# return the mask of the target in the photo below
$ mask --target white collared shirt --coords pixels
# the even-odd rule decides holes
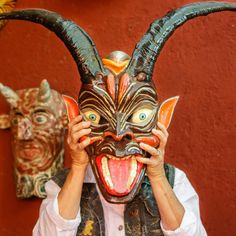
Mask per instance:
[[[50,180],[46,185],[47,198],[42,203],[40,209],[40,216],[33,230],[33,236],[75,236],[79,225],[81,221],[80,210],[78,213],[76,218],[72,220],[67,220],[62,218],[59,213],[57,196],[60,191],[60,188],[54,181]],[[179,200],[184,207],[185,213],[181,224],[179,228],[173,231],[166,231],[161,224],[162,229],[165,236],[205,236],[207,235],[200,218],[199,205],[199,201],[198,196],[185,174],[184,172],[176,168],[175,175],[175,181],[173,190]],[[105,222],[106,236],[125,236],[124,219],[124,214],[125,204],[112,204],[106,201],[98,190],[103,207]],[[95,183],[95,179],[90,166],[87,170],[86,176],[84,182],[91,183]]]

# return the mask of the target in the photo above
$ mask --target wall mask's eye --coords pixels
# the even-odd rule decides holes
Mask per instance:
[[[18,126],[18,124],[21,118],[22,119],[23,118],[23,114],[20,112],[16,112],[14,115],[14,116],[11,121],[12,124],[16,126],[17,124]]]
[[[101,116],[95,111],[91,109],[83,111],[84,116],[87,122],[88,121],[89,121],[93,123],[94,124],[99,124],[99,123]]]
[[[35,113],[33,115],[32,119],[35,124],[43,125],[44,124],[48,122],[49,118],[48,113],[47,115],[46,111],[41,110],[39,111],[35,111]]]
[[[133,116],[131,116],[129,121],[133,123],[136,123],[137,124],[149,121],[152,116],[151,116],[153,112],[153,109],[147,108],[141,108],[137,110],[131,115]]]
[[[40,124],[45,124],[47,122],[47,118],[43,115],[39,115],[39,114],[35,116],[34,117],[34,122]]]

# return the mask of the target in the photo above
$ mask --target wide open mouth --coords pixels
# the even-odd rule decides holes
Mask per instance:
[[[134,187],[141,172],[143,164],[137,161],[135,155],[130,155],[123,157],[117,157],[107,154],[102,154],[96,157],[96,165],[98,169],[99,174],[105,187],[109,194],[117,196],[122,196],[126,195],[130,193]]]

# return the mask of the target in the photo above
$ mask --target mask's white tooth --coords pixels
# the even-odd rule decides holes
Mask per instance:
[[[135,157],[133,155],[131,159],[131,164],[130,173],[127,183],[127,188],[129,189],[135,178],[137,170],[137,162]]]
[[[106,182],[111,189],[113,189],[113,185],[110,174],[108,166],[108,162],[107,157],[103,157],[102,160],[102,169],[104,178]]]

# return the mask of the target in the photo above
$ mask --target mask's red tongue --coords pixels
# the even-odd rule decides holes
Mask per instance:
[[[114,188],[114,190],[118,193],[122,193],[126,192],[127,188],[127,184],[130,172],[130,163],[131,163],[130,159],[126,160],[115,160],[109,159],[108,161],[108,165],[111,178]]]

